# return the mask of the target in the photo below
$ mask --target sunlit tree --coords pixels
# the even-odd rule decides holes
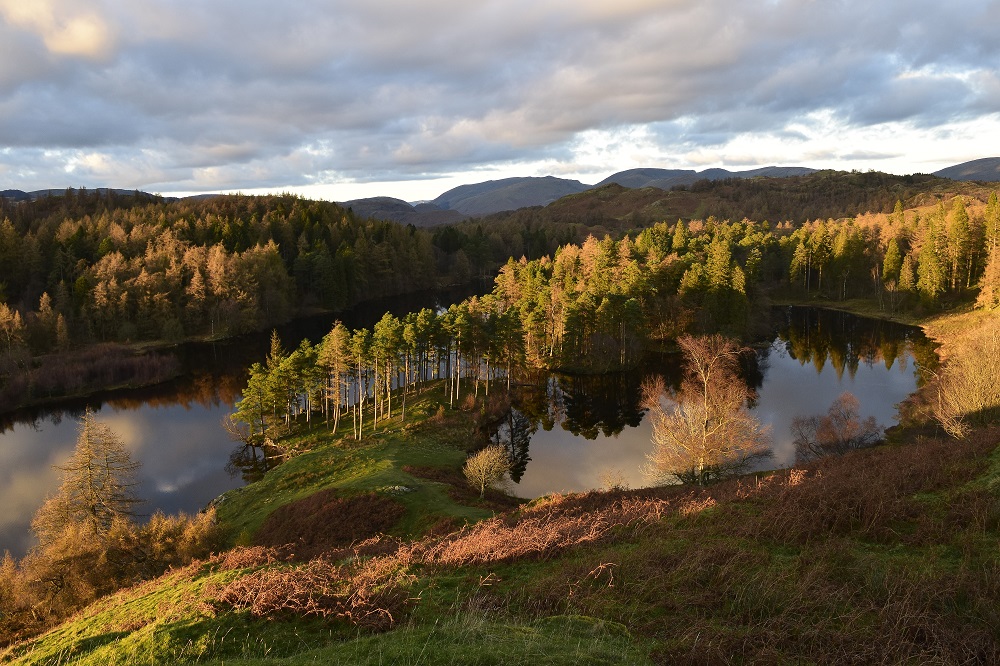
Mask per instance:
[[[116,519],[129,519],[138,500],[134,494],[135,474],[140,465],[131,459],[123,441],[105,424],[98,422],[88,408],[80,422],[78,438],[72,455],[65,465],[59,466],[61,484],[56,494],[46,500],[33,519],[32,528],[42,544],[55,539],[70,527],[76,527],[98,536],[106,535]]]
[[[756,462],[771,457],[769,432],[749,411],[746,404],[752,393],[738,373],[739,358],[743,350],[733,341],[720,335],[699,337],[684,336],[677,340],[685,356],[685,376],[679,391],[667,394],[662,383],[647,383],[644,389],[644,405],[649,409],[653,427],[653,451],[648,457],[647,472],[656,479],[703,485],[747,470]]]
[[[875,444],[881,438],[881,430],[872,416],[862,420],[859,412],[860,404],[857,398],[849,392],[844,392],[831,405],[826,415],[809,417],[796,417],[791,425],[796,454],[796,459],[801,462],[812,460],[829,455],[841,455],[851,450],[869,447]]]

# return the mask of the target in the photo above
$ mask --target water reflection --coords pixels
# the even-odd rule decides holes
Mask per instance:
[[[846,313],[789,307],[776,312],[776,335],[755,345],[756,353],[745,356],[741,372],[746,383],[758,393],[750,408],[772,430],[775,458],[770,465],[791,465],[795,459],[790,429],[793,418],[823,413],[842,392],[851,391],[862,403],[862,416],[874,416],[883,427],[895,423],[896,406],[918,386],[918,368],[932,368],[937,362],[934,347],[917,328],[857,317]],[[681,359],[677,354],[651,358],[636,371],[595,377],[554,375],[534,387],[522,388],[516,393],[514,404],[532,424],[526,430],[536,430],[529,443],[531,463],[520,473],[514,493],[528,498],[555,491],[580,491],[602,486],[602,477],[619,474],[631,486],[649,483],[640,470],[651,447],[651,429],[639,405],[641,381],[652,375],[663,376],[668,387],[678,388],[682,374]]]
[[[267,465],[260,451],[248,450],[234,444],[219,425],[244,386],[247,366],[267,354],[269,336],[264,334],[218,344],[187,345],[174,351],[191,374],[173,382],[144,390],[113,393],[5,416],[0,421],[0,547],[20,556],[30,546],[29,521],[46,496],[58,487],[58,474],[51,467],[67,461],[76,440],[76,420],[88,406],[122,436],[132,455],[143,463],[138,494],[148,500],[143,511],[197,511],[223,491],[260,477]],[[934,367],[934,347],[915,329],[834,313],[803,309],[780,310],[777,336],[758,345],[756,357],[748,357],[743,369],[745,380],[759,391],[754,413],[773,427],[777,462],[789,464],[795,457],[789,429],[793,417],[823,413],[839,394],[848,389],[860,399],[864,416],[873,415],[883,426],[893,423],[895,405],[916,388],[915,367]],[[602,475],[619,473],[626,484],[638,486],[646,482],[639,470],[650,447],[650,429],[640,406],[640,385],[648,374],[663,374],[669,387],[680,385],[680,358],[673,354],[651,358],[637,371],[599,376],[551,375],[527,381],[515,391],[514,409],[495,434],[516,460],[517,494],[529,497],[558,490],[583,490],[601,486]],[[423,307],[439,307],[469,294],[429,294],[372,305],[341,318],[351,327],[370,326],[387,310],[400,314]],[[333,318],[326,315],[278,331],[289,349],[305,336],[316,342],[328,331]]]
[[[133,459],[140,461],[137,495],[145,500],[140,511],[197,512],[222,492],[259,478],[270,464],[259,449],[249,451],[231,441],[219,423],[231,410],[246,382],[246,368],[266,355],[271,335],[267,332],[217,343],[189,344],[171,350],[188,374],[176,380],[153,387],[100,394],[84,400],[68,400],[53,406],[22,410],[0,416],[0,518],[0,554],[7,549],[20,558],[31,545],[30,520],[47,495],[58,489],[59,477],[53,467],[68,460],[77,439],[77,421],[88,406],[123,439]],[[479,288],[467,288],[381,300],[338,315],[351,328],[372,326],[387,310],[399,315],[425,307],[438,308],[483,291]],[[301,320],[278,330],[287,348],[294,348],[304,337],[317,342],[330,328],[335,317],[329,314]]]

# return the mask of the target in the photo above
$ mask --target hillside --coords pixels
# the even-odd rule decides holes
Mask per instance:
[[[430,227],[459,222],[467,216],[456,210],[445,210],[433,204],[426,203],[414,205],[404,201],[390,197],[375,197],[373,198],[357,199],[339,203],[341,207],[350,210],[361,219],[370,218],[393,221],[404,225],[411,224],[417,227]]]
[[[788,663],[994,663],[1000,656],[1000,620],[995,602],[1000,590],[1000,515],[996,511],[1000,473],[996,430],[981,432],[964,444],[930,438],[858,452],[766,476],[739,479],[704,489],[684,487],[606,491],[546,498],[457,530],[455,520],[489,515],[455,480],[454,471],[473,412],[454,412],[436,424],[393,424],[379,436],[357,443],[315,434],[295,438],[303,453],[247,489],[226,495],[218,506],[229,529],[260,545],[242,546],[100,601],[50,633],[0,652],[0,659],[13,664],[204,663],[311,663],[352,664],[413,663],[522,664],[544,655],[547,664]],[[317,532],[328,514],[308,509],[305,498],[323,488],[362,507],[402,503],[401,516],[386,536],[360,541],[375,530],[374,511],[353,511],[355,547],[334,537],[316,560],[290,554],[303,551],[267,548],[268,514],[284,504],[283,520]],[[433,391],[416,406],[425,417],[433,411]]]
[[[634,189],[613,183],[562,198],[543,208],[497,214],[483,218],[482,222],[490,225],[527,224],[583,227],[593,234],[620,233],[645,227],[656,221],[704,219],[712,215],[719,219],[739,220],[744,218],[777,222],[788,220],[797,223],[817,219],[838,219],[868,212],[890,212],[898,199],[907,207],[922,206],[960,194],[985,201],[991,191],[989,187],[926,175],[900,176],[875,172],[859,173],[820,171],[808,175],[777,178],[702,180],[692,186],[677,186],[667,191],[652,187]]]
[[[934,172],[934,175],[943,178],[949,178],[954,180],[995,182],[1000,180],[1000,157],[978,159],[956,165]]]
[[[577,181],[548,176],[536,177],[510,178],[457,187],[438,196],[432,203],[443,209],[456,210],[467,215],[482,215],[534,206],[545,205],[561,197],[586,190],[589,187]]]

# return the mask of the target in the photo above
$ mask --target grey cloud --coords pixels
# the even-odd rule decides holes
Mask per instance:
[[[761,132],[799,141],[790,126],[811,113],[824,112],[849,127],[900,121],[922,127],[996,111],[999,43],[990,33],[998,18],[998,3],[990,1],[887,3],[786,1],[737,5],[721,0],[665,2],[496,2],[304,1],[275,10],[272,3],[257,1],[138,0],[122,8],[106,2],[103,12],[110,38],[100,58],[47,53],[42,39],[20,27],[0,22],[0,145],[15,148],[4,159],[9,172],[35,172],[14,186],[61,186],[61,171],[37,156],[45,149],[67,155],[98,150],[164,190],[294,185],[331,177],[399,179],[493,163],[565,158],[579,132],[649,123],[664,149],[677,153],[697,146],[722,146],[739,134]],[[58,0],[64,9],[81,0]]]

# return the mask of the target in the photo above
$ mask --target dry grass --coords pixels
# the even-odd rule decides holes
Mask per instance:
[[[263,617],[269,617],[289,613],[299,616],[316,616],[346,620],[355,625],[373,629],[386,629],[392,626],[403,609],[407,599],[404,585],[411,577],[402,572],[393,556],[369,559],[361,566],[339,566],[321,558],[314,559],[302,566],[294,568],[270,567],[259,569],[225,586],[218,594],[218,601]]]
[[[374,492],[348,497],[339,497],[335,489],[328,489],[282,506],[269,515],[255,536],[255,544],[265,546],[287,546],[298,560],[306,560],[330,550],[372,537],[388,530],[404,515],[405,509],[399,502]]]
[[[387,629],[408,612],[417,589],[432,595],[437,575],[474,574],[468,603],[453,612],[467,613],[469,604],[519,615],[584,614],[619,622],[657,643],[654,661],[675,664],[783,663],[854,664],[883,663],[973,664],[1000,663],[1000,558],[995,546],[1000,517],[995,491],[980,483],[1000,436],[1000,430],[984,430],[962,443],[928,439],[909,446],[856,451],[767,476],[740,479],[703,489],[676,487],[549,496],[515,511],[447,534],[405,543],[380,536],[296,567],[280,563],[278,554],[264,550],[241,556],[261,567],[220,591],[221,602],[265,616],[296,614],[337,618],[366,627]],[[513,562],[518,572],[531,562],[530,577],[507,584]]]
[[[515,508],[521,504],[521,500],[497,489],[487,488],[482,497],[469,484],[461,471],[451,467],[441,467],[406,465],[401,469],[415,477],[448,485],[448,496],[459,505],[478,506],[495,511],[507,511]]]

